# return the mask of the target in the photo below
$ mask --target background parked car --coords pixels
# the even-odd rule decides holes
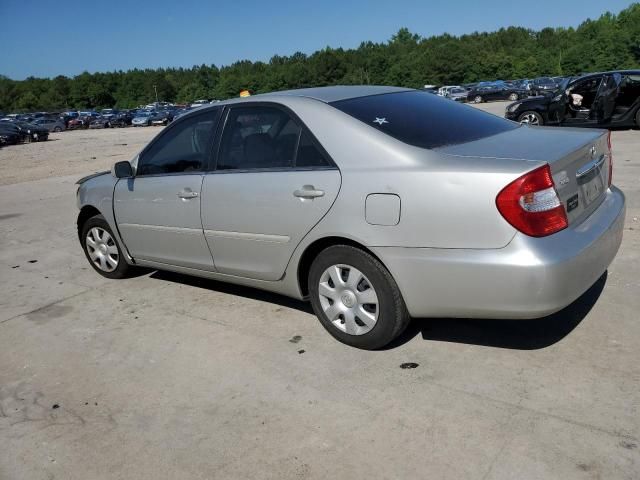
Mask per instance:
[[[116,114],[110,118],[110,123],[111,127],[125,127],[131,125],[133,117],[133,113],[130,111],[121,111]]]
[[[534,125],[552,125],[608,128],[613,127],[640,127],[640,70],[624,70],[590,74],[564,80],[556,94],[531,98],[510,104],[505,111],[505,118]],[[573,99],[572,94],[576,94],[583,98],[578,106]]]
[[[89,125],[89,128],[93,129],[108,128],[110,127],[110,119],[106,117],[99,117],[92,120]]]
[[[16,122],[19,126],[21,128],[26,131],[29,137],[30,142],[42,141],[46,141],[49,135],[49,131],[47,128],[27,122]]]
[[[110,119],[111,118],[119,113],[118,110],[107,108],[108,109],[103,109],[100,111],[100,115],[102,118],[106,118]]]
[[[441,96],[447,96],[449,91],[452,89],[457,88],[462,88],[458,85],[451,85],[447,86],[444,86],[439,88],[438,91],[438,95]]]
[[[92,121],[91,117],[80,116],[72,118],[68,121],[67,126],[67,130],[84,129],[88,128],[91,121]]]
[[[517,87],[507,85],[507,84],[503,82],[501,83],[495,83],[487,85],[480,85],[468,92],[467,97],[467,101],[475,103],[480,103],[488,101],[501,100],[509,100],[513,101],[529,96],[527,91]]]
[[[13,125],[5,122],[0,122],[0,144],[5,145],[14,145],[24,141],[22,133]]]
[[[191,103],[190,107],[192,108],[196,108],[205,105],[207,105],[211,102],[208,100],[203,99],[199,100],[196,100]]]
[[[446,96],[451,99],[455,101],[464,102],[466,102],[469,91],[467,89],[460,87],[456,87],[458,88],[453,88],[449,90]]]
[[[151,117],[151,124],[156,126],[161,125],[167,126],[173,119],[174,115],[173,110],[161,110],[154,113]]]
[[[44,128],[47,128],[49,132],[60,132],[65,130],[66,126],[63,120],[59,118],[55,118],[45,117],[46,118],[41,118],[34,121],[33,123]]]
[[[0,122],[2,126],[3,130],[19,134],[22,142],[28,142],[45,141],[48,139],[49,133],[48,129],[40,126],[18,120],[11,121],[6,121]]]
[[[132,126],[136,127],[141,126],[151,126],[151,117],[155,114],[151,111],[142,111],[137,113],[132,120]]]
[[[175,110],[173,120],[175,120],[182,116],[183,115],[193,110],[194,109],[190,108],[186,107],[188,108],[180,108]]]
[[[79,111],[77,117],[70,120],[67,124],[67,129],[71,130],[74,129],[87,129],[93,120],[94,120],[100,116],[97,112],[93,111]]]
[[[559,84],[553,79],[549,77],[540,77],[532,80],[530,90],[533,95],[540,95],[544,94],[548,92],[553,92],[559,88]]]

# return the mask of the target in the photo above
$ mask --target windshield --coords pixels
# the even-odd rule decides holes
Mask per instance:
[[[413,146],[429,149],[468,142],[518,128],[518,124],[465,105],[434,95],[418,91],[410,91],[353,98],[329,103],[334,107],[372,127],[385,133],[396,139]]]
[[[566,89],[573,78],[574,77],[568,77],[566,78],[565,78],[560,82],[559,87],[560,90],[564,90]]]

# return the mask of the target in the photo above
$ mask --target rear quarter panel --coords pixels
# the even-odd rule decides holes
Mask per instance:
[[[515,168],[505,161],[488,161],[484,159],[449,159],[441,163],[432,161],[428,167],[418,166],[399,169],[345,169],[342,173],[343,181],[340,194],[331,211],[316,228],[315,234],[340,235],[343,231],[354,235],[367,246],[378,246],[487,249],[505,247],[513,237],[516,231],[501,217],[495,206],[495,199],[500,190],[512,180],[521,175],[523,164]],[[394,226],[373,225],[367,222],[365,216],[365,204],[367,196],[373,193],[394,194],[400,197],[400,221]]]

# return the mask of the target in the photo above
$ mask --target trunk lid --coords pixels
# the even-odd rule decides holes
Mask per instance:
[[[442,147],[436,150],[443,154],[466,157],[500,159],[512,161],[535,162],[545,162],[549,164],[558,195],[566,210],[569,224],[579,223],[593,212],[604,199],[608,186],[609,164],[611,160],[607,140],[607,132],[600,130],[563,128],[559,127],[523,127],[475,141],[462,144]],[[523,173],[536,167],[538,163],[524,169]]]

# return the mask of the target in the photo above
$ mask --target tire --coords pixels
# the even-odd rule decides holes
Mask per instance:
[[[474,103],[482,103],[483,101],[483,100],[482,96],[478,95],[474,97]]]
[[[535,126],[540,126],[544,124],[544,121],[542,117],[539,113],[532,111],[524,111],[518,118],[518,122],[522,124],[534,125]]]
[[[635,120],[636,125],[639,129],[640,127],[640,108],[636,113]]]
[[[508,98],[511,101],[517,101],[519,99],[518,94],[514,93],[511,93]]]
[[[88,219],[83,225],[80,232],[80,239],[82,247],[86,257],[90,264],[98,273],[107,278],[114,279],[118,279],[125,278],[132,273],[133,267],[129,266],[126,262],[120,246],[119,246],[111,229],[102,215],[97,215]],[[106,246],[107,251],[99,251],[102,244]],[[100,246],[94,248],[89,244],[92,242],[96,243]],[[101,231],[101,234],[96,237],[97,231]],[[111,262],[115,260],[116,264],[115,267]],[[111,261],[107,260],[106,257],[110,257]],[[105,231],[108,237],[104,235]],[[99,241],[104,239],[103,243]],[[101,256],[104,260],[100,260]],[[106,269],[102,267],[106,265]]]
[[[56,127],[52,130],[56,133],[58,133],[62,131],[60,127],[58,126]]]
[[[311,302],[314,312],[325,329],[335,338],[341,342],[354,347],[369,350],[379,349],[390,343],[402,333],[410,322],[410,317],[397,284],[387,269],[371,255],[355,247],[344,245],[336,245],[323,250],[314,260],[309,271],[308,282]],[[365,300],[375,300],[376,303],[369,303]],[[334,277],[339,285],[334,282]]]

